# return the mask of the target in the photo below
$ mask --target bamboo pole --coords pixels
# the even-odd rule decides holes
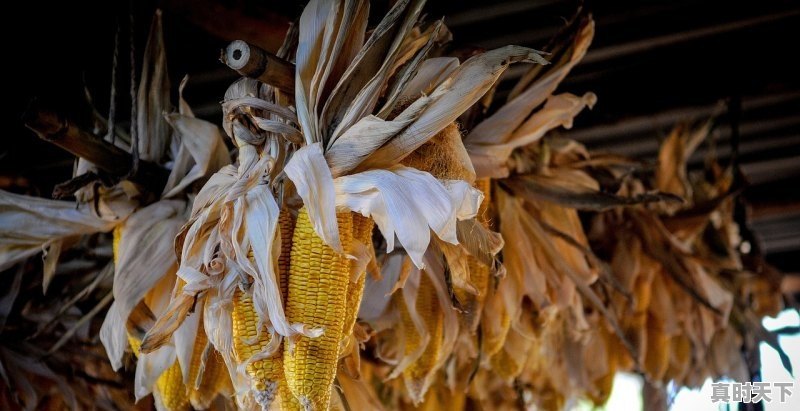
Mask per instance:
[[[294,80],[295,68],[293,64],[270,53],[254,45],[241,40],[235,40],[228,45],[221,55],[221,61],[237,72],[244,76],[256,79],[275,87],[291,95],[294,93]]]
[[[141,161],[135,174],[129,175],[133,161],[131,154],[91,133],[84,131],[71,121],[51,111],[32,109],[24,114],[24,124],[42,139],[60,147],[74,155],[85,159],[96,165],[99,169],[117,177],[124,177],[141,184],[150,192],[160,193],[166,183],[169,171],[156,164],[146,161]]]

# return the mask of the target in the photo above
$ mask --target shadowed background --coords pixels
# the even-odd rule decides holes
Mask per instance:
[[[586,3],[597,23],[596,36],[588,55],[561,84],[560,90],[576,93],[593,90],[600,98],[592,111],[580,114],[572,130],[561,132],[595,150],[609,151],[654,161],[658,144],[675,123],[719,116],[712,144],[704,144],[690,163],[699,170],[708,151],[713,149],[725,162],[731,156],[733,129],[739,131],[739,160],[750,185],[744,193],[750,206],[750,222],[769,261],[788,274],[786,286],[800,292],[800,190],[800,66],[794,52],[800,33],[800,5],[792,1],[764,1],[756,2],[648,0]],[[139,61],[154,8],[163,8],[169,70],[174,90],[185,73],[191,77],[185,95],[198,116],[220,122],[219,103],[226,87],[238,76],[218,61],[220,49],[237,37],[276,50],[291,19],[300,14],[304,1],[180,0],[131,2],[22,2],[12,18],[17,29],[7,27],[6,84],[5,136],[0,141],[0,188],[48,196],[54,185],[70,178],[74,160],[65,152],[38,139],[22,125],[21,116],[33,99],[68,115],[88,129],[91,109],[83,90],[88,90],[99,113],[108,114],[115,32],[120,28],[120,45],[116,76],[118,125],[127,127],[130,76],[128,38],[132,3],[135,45]],[[578,6],[574,0],[428,1],[427,19],[444,18],[455,39],[452,49],[491,48],[510,43],[543,48]],[[496,101],[501,101],[525,67],[511,68],[498,88]],[[388,9],[389,1],[373,1],[372,16],[380,16]]]

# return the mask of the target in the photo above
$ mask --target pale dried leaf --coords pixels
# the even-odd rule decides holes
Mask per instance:
[[[546,62],[536,50],[517,46],[508,46],[487,52],[471,58],[453,72],[449,80],[439,85],[434,93],[442,95],[430,104],[415,122],[410,125],[400,134],[391,140],[363,163],[361,168],[385,168],[398,163],[410,153],[454,121],[487,92],[511,63],[522,62],[546,64]]]
[[[531,175],[518,176],[503,180],[501,184],[509,188],[518,196],[533,201],[545,201],[580,210],[591,210],[600,211],[616,207],[628,206],[645,203],[667,201],[680,202],[681,200],[672,195],[663,193],[647,193],[629,197],[625,197],[581,187],[574,185],[565,187],[564,180],[541,175],[529,174]]]
[[[454,57],[435,57],[423,61],[413,77],[402,89],[398,100],[403,101],[432,93],[441,83],[451,76],[454,71],[459,67],[459,60]]]
[[[157,11],[154,16],[144,54],[142,69],[137,95],[137,117],[136,124],[139,142],[138,150],[141,159],[156,162],[161,162],[167,153],[170,143],[169,126],[163,117],[162,113],[171,111],[170,94],[170,84],[168,76],[166,55],[162,29],[161,12]]]
[[[419,98],[392,121],[387,121],[372,115],[365,117],[351,127],[340,136],[327,151],[325,155],[333,175],[337,177],[343,175],[356,167],[366,158],[382,146],[385,142],[394,137],[420,116],[422,112],[435,96]]]
[[[574,117],[587,106],[591,108],[596,102],[596,96],[592,93],[587,93],[580,97],[567,93],[549,97],[544,107],[534,114],[509,136],[503,140],[498,139],[491,142],[469,138],[465,139],[465,145],[473,161],[478,177],[486,177],[501,178],[508,175],[507,162],[514,149],[534,143],[539,140],[549,131],[559,127],[571,128]]]
[[[115,268],[113,293],[115,300],[107,314],[100,331],[100,337],[114,369],[118,369],[121,365],[122,356],[128,344],[126,323],[130,313],[160,279],[174,270],[177,264],[172,242],[185,219],[186,204],[182,201],[172,200],[162,200],[138,211],[128,219],[122,229],[123,233],[119,247],[119,258]]]
[[[372,170],[357,174],[340,177],[334,181],[336,189],[336,205],[362,214],[373,219],[387,242],[387,252],[393,251],[395,236],[417,266],[424,267],[422,259],[430,241],[430,230],[434,231],[439,238],[452,244],[457,244],[456,224],[458,220],[474,217],[483,198],[482,193],[462,181],[449,180],[439,181],[429,174],[415,169],[403,167],[396,167],[390,170]]]
[[[101,218],[95,215],[90,204],[83,204],[76,206],[74,202],[51,200],[15,194],[0,190],[0,272],[17,263],[41,251],[43,246],[49,242],[71,236],[109,231],[116,225],[117,221]]]
[[[339,253],[344,253],[339,237],[335,206],[336,194],[333,177],[324,156],[321,143],[316,143],[300,148],[292,157],[283,170],[289,179],[294,183],[298,193],[307,209],[310,220],[317,235],[327,244]]]
[[[425,60],[439,36],[439,33],[444,23],[441,20],[436,22],[429,31],[432,31],[428,36],[427,42],[416,53],[411,61],[403,67],[401,72],[397,76],[387,93],[384,105],[376,116],[387,119],[390,114],[394,110],[396,105],[400,100],[400,96],[405,90],[409,82],[416,77],[418,70]]]

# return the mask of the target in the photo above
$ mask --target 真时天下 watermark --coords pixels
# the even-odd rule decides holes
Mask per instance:
[[[747,382],[743,383],[737,382],[712,382],[711,402],[716,403],[722,402],[733,403],[757,403],[762,401],[766,403],[776,402],[785,403],[793,394],[794,386],[794,382]]]

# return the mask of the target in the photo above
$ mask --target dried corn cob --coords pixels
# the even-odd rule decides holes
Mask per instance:
[[[594,380],[589,386],[588,395],[593,404],[598,407],[607,402],[611,393],[618,366],[618,361],[619,353],[612,350],[615,344],[609,341],[610,338],[617,338],[605,332],[603,338],[606,338],[606,344],[607,369],[604,375]]]
[[[241,290],[237,290],[234,297],[233,312],[234,351],[238,362],[244,362],[265,350],[271,340],[271,336],[263,329],[258,333],[258,317],[251,297]],[[286,397],[285,380],[283,373],[282,346],[275,355],[269,358],[258,359],[251,362],[246,366],[246,371],[251,379],[255,399],[266,411],[277,395]],[[287,209],[282,209],[279,218],[281,241],[281,252],[278,259],[278,272],[281,289],[282,299],[286,300],[288,284],[288,271],[290,259],[291,239],[294,228],[294,219],[292,215]],[[280,402],[287,407],[296,402],[291,395]],[[252,252],[248,257],[252,259]]]
[[[202,370],[201,369],[204,352],[208,343],[208,339],[202,324],[202,320],[201,320],[195,340],[191,360],[188,377],[185,381],[186,386],[190,389],[190,391],[194,390],[198,387],[200,382],[198,377],[202,377],[200,374]]]
[[[282,299],[286,303],[288,292],[288,283],[291,258],[292,240],[295,228],[296,218],[287,208],[281,210],[279,217],[279,222],[281,233],[281,252],[278,261]],[[278,387],[279,401],[280,409],[284,411],[298,411],[303,409],[300,404],[294,396],[286,383],[285,377],[283,373],[283,363],[282,359],[284,344],[279,349],[280,356],[278,357],[279,361],[281,375]]]
[[[159,410],[171,411],[190,410],[189,398],[187,394],[186,386],[184,385],[180,366],[177,360],[156,380],[156,387],[154,391],[154,397]]]
[[[467,262],[471,283],[475,288],[478,294],[473,294],[462,288],[455,288],[455,293],[458,300],[462,305],[465,311],[464,315],[460,317],[470,331],[474,332],[480,321],[482,308],[487,294],[490,281],[490,268],[478,261],[478,259],[472,256],[468,256]],[[491,201],[491,180],[488,178],[482,178],[475,181],[475,187],[481,190],[484,195],[483,201],[480,205],[476,219],[488,229],[489,227],[490,218],[489,213],[489,205]]]
[[[240,290],[236,290],[234,297],[233,308],[232,312],[234,336],[234,351],[236,358],[239,363],[247,361],[253,356],[258,354],[265,350],[271,340],[270,334],[263,328],[259,334],[258,325],[259,319],[250,296]],[[276,355],[272,357],[253,361],[247,364],[246,370],[251,379],[251,384],[256,401],[266,409],[268,408],[278,392],[278,386],[283,379],[281,355]]]
[[[356,273],[359,274],[357,281],[348,284],[346,313],[343,329],[343,339],[351,334],[356,321],[357,316],[363,294],[366,278],[365,273]],[[353,213],[353,239],[369,247],[373,246],[371,238],[374,225],[373,220],[357,213]]]
[[[190,402],[195,409],[206,409],[210,407],[213,400],[219,395],[228,395],[232,390],[232,386],[229,373],[222,357],[217,351],[213,350],[208,355],[206,366],[199,385],[196,389],[190,386]]]
[[[179,363],[176,360],[157,380],[154,395],[159,406],[159,409],[171,411],[176,410],[185,410],[189,409],[189,401],[183,381]],[[112,245],[114,262],[117,263],[119,259],[119,249],[122,236],[123,230],[121,225],[116,225],[113,231],[113,241]],[[139,356],[141,344],[142,340],[129,333],[128,340],[130,346],[136,357]]]
[[[485,356],[491,357],[502,349],[511,326],[511,316],[505,305],[499,290],[494,290],[493,294],[486,305],[483,315],[487,318],[492,318],[492,324],[483,327],[483,351]]]
[[[440,357],[443,340],[444,326],[444,314],[433,283],[423,271],[421,277],[415,305],[416,311],[422,318],[430,338],[421,355],[402,372],[408,392],[414,402],[419,403],[424,397],[426,392],[432,381],[432,377],[435,371],[435,367]],[[416,328],[407,308],[401,302],[401,324],[405,337],[405,355],[410,355],[419,349],[422,336]]]
[[[232,387],[230,377],[221,355],[208,344],[208,339],[201,320],[192,356],[189,377],[185,383],[188,388],[189,398],[192,407],[196,409],[207,409],[218,395],[231,392]]]
[[[289,388],[306,410],[328,410],[332,386],[336,371],[346,308],[347,289],[350,279],[349,270],[350,264],[346,256],[338,254],[316,235],[306,209],[302,208],[298,217],[293,238],[286,310],[287,319],[292,323],[301,323],[311,327],[323,329],[323,334],[316,338],[300,336],[289,342],[284,351],[284,371]],[[340,240],[346,253],[352,250],[353,217],[351,212],[337,213]]]

